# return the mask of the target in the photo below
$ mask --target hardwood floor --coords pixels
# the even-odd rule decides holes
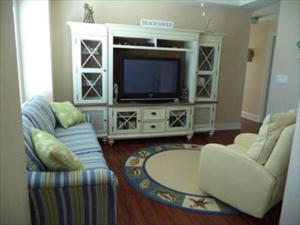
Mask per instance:
[[[281,203],[274,208],[262,219],[257,219],[242,213],[235,215],[210,215],[194,213],[180,209],[172,208],[156,202],[135,191],[124,179],[121,170],[123,162],[128,154],[137,149],[148,145],[177,142],[186,142],[186,137],[175,137],[173,138],[161,138],[149,139],[127,140],[117,141],[112,147],[107,144],[102,144],[104,154],[110,168],[114,171],[118,178],[119,182],[118,205],[118,225],[276,225],[278,224],[281,207]],[[191,143],[204,145],[211,142],[225,144],[229,144],[233,142],[235,136],[242,132],[257,132],[260,125],[247,120],[242,119],[242,130],[228,131],[219,131],[212,137],[205,133],[195,135],[191,141]]]

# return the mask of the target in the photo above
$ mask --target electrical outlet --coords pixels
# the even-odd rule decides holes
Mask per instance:
[[[278,74],[276,77],[276,82],[278,83],[287,84],[288,82],[288,75],[284,74]]]

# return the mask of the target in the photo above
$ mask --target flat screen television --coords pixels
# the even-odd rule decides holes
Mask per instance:
[[[119,101],[145,101],[150,100],[154,101],[163,100],[171,100],[179,97],[180,93],[181,79],[181,63],[182,63],[180,58],[166,58],[132,57],[125,57],[121,59],[121,63],[119,85]]]

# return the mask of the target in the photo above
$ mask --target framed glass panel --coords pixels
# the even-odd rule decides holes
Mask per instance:
[[[185,127],[187,123],[187,111],[185,110],[171,110],[169,116],[169,127]]]
[[[212,77],[214,76],[210,75],[198,75],[197,80],[197,91],[196,93],[198,98],[208,98],[212,96],[212,85],[213,81]]]
[[[128,111],[126,112],[117,112],[117,130],[132,130],[137,129],[138,115],[136,111]]]
[[[84,68],[102,68],[102,42],[99,40],[96,41],[92,40],[81,40],[81,67]]]
[[[103,85],[102,74],[100,73],[81,73],[81,86],[82,92],[81,90],[83,100],[94,100],[101,99],[103,96]]]
[[[214,67],[215,47],[209,46],[200,46],[199,49],[199,56],[198,61],[199,59],[198,66],[199,66],[198,69],[200,71],[213,71]]]

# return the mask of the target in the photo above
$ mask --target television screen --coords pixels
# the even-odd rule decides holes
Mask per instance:
[[[122,79],[122,94],[124,97],[151,98],[160,98],[167,97],[165,98],[177,97],[179,86],[180,59],[167,59],[133,58],[123,58]]]

